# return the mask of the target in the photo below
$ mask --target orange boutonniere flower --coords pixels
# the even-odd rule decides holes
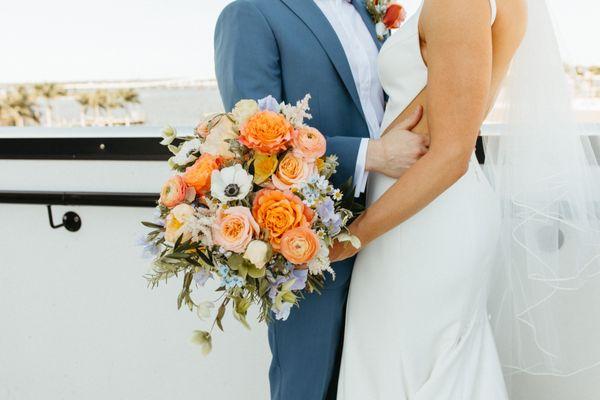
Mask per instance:
[[[397,29],[406,20],[406,11],[404,7],[393,0],[367,0],[366,5],[367,9],[371,15],[375,25],[378,38],[383,41],[390,35],[392,29]]]

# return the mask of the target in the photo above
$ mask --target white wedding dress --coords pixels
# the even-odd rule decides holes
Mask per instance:
[[[474,156],[467,172],[462,178],[419,213],[378,239],[360,252],[355,265],[349,294],[343,354],[337,400],[503,400],[508,399],[486,307],[488,283],[490,275],[490,259],[497,245],[500,223],[499,206],[495,195]],[[427,68],[421,56],[418,29],[420,9],[382,47],[379,60],[380,79],[389,99],[381,132],[407,107],[427,85]],[[376,200],[394,183],[393,179],[374,174],[369,178],[368,205]],[[496,8],[494,0],[490,0],[494,19]]]

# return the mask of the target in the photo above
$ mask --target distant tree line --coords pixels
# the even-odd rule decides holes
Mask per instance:
[[[73,97],[80,106],[80,119],[82,125],[110,125],[121,122],[113,117],[113,111],[122,109],[126,115],[131,116],[131,105],[140,103],[139,94],[135,89],[120,89],[116,90],[98,89],[93,91],[76,93],[70,93],[62,85],[55,83],[44,83],[32,85],[19,85],[0,92],[0,126],[54,126],[54,105],[58,99],[66,97]]]

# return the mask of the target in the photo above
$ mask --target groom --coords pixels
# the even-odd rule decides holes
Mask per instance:
[[[373,171],[398,178],[406,168],[415,162],[423,146],[420,137],[409,132],[395,131],[376,140],[384,110],[384,95],[377,76],[376,59],[381,43],[378,39],[370,16],[361,0],[237,0],[226,7],[217,22],[215,41],[216,76],[225,108],[230,110],[239,99],[259,99],[271,94],[279,101],[294,103],[308,93],[312,95],[310,125],[327,135],[327,153],[338,154],[340,164],[332,182],[338,187],[350,177],[355,178],[357,197],[364,191],[368,172]],[[335,399],[336,388],[341,350],[347,293],[354,259],[333,264],[338,278],[334,281],[328,280],[321,294],[308,295],[300,303],[300,308],[293,311],[287,321],[276,321],[269,325],[269,341],[272,353],[270,372],[271,399],[276,400],[312,400]],[[405,129],[411,129],[421,116],[415,115],[412,121],[403,121]]]

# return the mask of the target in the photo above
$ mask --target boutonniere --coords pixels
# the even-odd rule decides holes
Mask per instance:
[[[406,11],[404,7],[393,0],[366,0],[366,7],[376,25],[376,31],[378,38],[382,41],[389,36],[391,30],[399,28],[406,18]]]

